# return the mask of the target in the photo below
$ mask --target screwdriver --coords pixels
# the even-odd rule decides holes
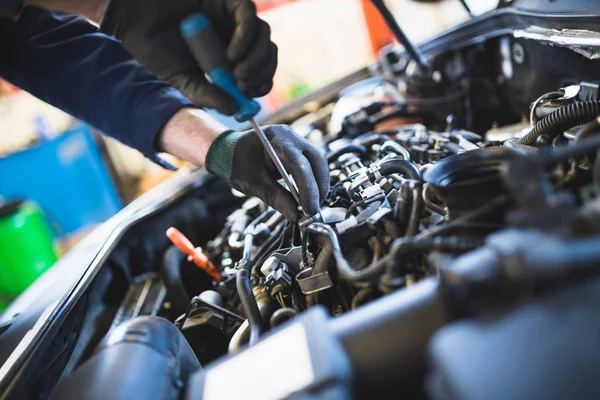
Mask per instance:
[[[249,98],[238,89],[232,72],[232,68],[226,56],[226,48],[212,27],[207,17],[201,13],[195,13],[181,22],[180,30],[192,54],[202,70],[206,73],[211,82],[231,96],[237,104],[238,109],[234,116],[238,122],[249,122],[278,170],[297,204],[300,203],[298,193],[293,182],[264,132],[254,119],[260,110],[259,103]]]

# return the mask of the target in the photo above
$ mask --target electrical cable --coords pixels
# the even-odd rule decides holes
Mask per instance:
[[[546,93],[537,98],[533,103],[531,107],[530,116],[530,124],[532,129],[538,121],[537,120],[535,116],[535,112],[537,108],[542,101],[554,98],[559,98],[563,96],[565,92],[556,91],[552,92]]]
[[[516,141],[517,144],[522,144],[530,146],[536,146],[538,138],[544,135],[548,136],[550,141],[567,130],[581,124],[585,124],[596,118],[600,113],[600,101],[585,101],[569,104],[560,108],[547,116],[537,123],[530,132]]]
[[[348,177],[337,182],[331,189],[332,196],[333,195],[334,195],[337,190],[345,183],[352,181],[353,177]]]
[[[362,200],[352,204],[348,209],[347,208],[345,219],[349,218],[354,211],[359,207],[364,207],[377,201],[383,200],[385,198],[385,194],[384,193],[380,193],[371,198]]]

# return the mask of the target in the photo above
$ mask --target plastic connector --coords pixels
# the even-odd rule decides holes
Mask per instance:
[[[580,89],[578,95],[578,99],[581,101],[595,101],[600,99],[600,82],[580,82]]]
[[[269,296],[273,298],[280,293],[284,296],[288,296],[291,292],[293,285],[293,278],[291,274],[288,266],[284,263],[280,262],[266,278],[265,283]]]

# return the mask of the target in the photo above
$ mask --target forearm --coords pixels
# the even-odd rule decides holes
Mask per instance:
[[[216,136],[227,129],[208,114],[202,110],[190,108],[184,108],[176,113],[165,125],[162,131],[157,138],[156,146],[159,150],[170,154],[199,166],[204,166],[205,162],[205,158],[209,148]]]
[[[6,57],[0,59],[0,76],[47,102],[85,121],[125,144],[140,151],[153,160],[156,152],[165,151],[202,167],[208,147],[216,135],[226,129],[204,112],[192,109],[191,104],[179,93],[149,73],[133,60],[117,41],[99,33],[96,28],[80,19],[57,15],[35,7],[26,7],[18,21],[6,24],[6,37],[19,38],[7,42],[3,53]]]
[[[107,0],[25,0],[25,3],[74,15],[83,16],[94,22],[99,22],[106,8]]]

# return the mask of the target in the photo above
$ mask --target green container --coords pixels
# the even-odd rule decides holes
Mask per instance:
[[[54,264],[58,257],[56,249],[53,242],[53,238],[41,210],[34,203],[25,201],[14,201],[0,205],[0,309],[4,307],[2,303],[19,295],[43,273]]]
[[[11,301],[11,299],[7,297],[0,295],[0,314],[7,308]]]

